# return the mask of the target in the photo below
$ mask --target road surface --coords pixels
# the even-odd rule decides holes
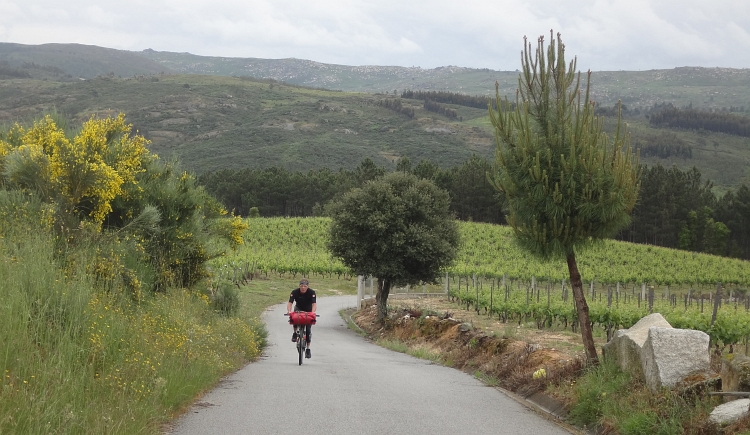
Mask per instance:
[[[292,328],[286,323],[285,304],[272,307],[263,315],[269,334],[269,346],[260,360],[229,376],[202,398],[183,416],[176,421],[169,435],[279,434],[332,435],[366,434],[453,435],[469,434],[560,435],[571,433],[522,405],[497,389],[486,386],[466,373],[385,349],[367,341],[348,328],[337,311],[356,305],[355,296],[321,297],[318,302],[319,319],[312,332],[312,357],[299,366],[295,347],[291,340]]]

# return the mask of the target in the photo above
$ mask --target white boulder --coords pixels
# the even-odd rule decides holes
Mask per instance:
[[[710,370],[709,344],[709,336],[702,331],[683,329],[652,327],[648,331],[648,337],[641,352],[641,358],[644,377],[647,385],[652,391],[656,391],[663,387],[673,387],[683,380],[690,374],[696,372],[706,372]]]
[[[621,370],[632,373],[634,376],[643,377],[641,351],[648,337],[648,332],[650,327],[673,328],[660,313],[654,313],[640,319],[635,325],[628,329],[623,329],[616,331],[612,339],[602,347],[604,358],[614,360]]]
[[[602,347],[604,358],[613,359],[621,369],[645,380],[650,390],[656,391],[664,387],[673,387],[683,380],[691,373],[708,371],[710,367],[709,350],[709,336],[702,331],[673,328],[658,312],[644,317],[629,329],[617,331],[611,341]]]
[[[746,415],[750,412],[750,399],[745,398],[736,400],[718,406],[709,414],[709,421],[721,426],[730,424]]]

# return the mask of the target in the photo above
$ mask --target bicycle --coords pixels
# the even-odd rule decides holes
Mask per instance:
[[[307,312],[295,311],[295,312],[284,314],[286,316],[290,316],[289,321],[294,327],[297,338],[296,343],[298,354],[299,365],[302,365],[304,359],[307,346],[307,342],[306,327],[309,325],[315,325],[318,315],[311,312]]]

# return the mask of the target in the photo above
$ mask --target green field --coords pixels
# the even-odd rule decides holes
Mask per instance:
[[[663,286],[715,286],[717,282],[744,289],[750,286],[750,262],[653,246],[606,240],[578,254],[578,266],[585,283],[593,281],[598,285],[629,284]],[[254,218],[245,220],[251,226],[245,234],[245,246],[220,261],[229,268],[241,268],[261,273],[282,273],[327,276],[336,275],[343,276],[352,274],[340,261],[331,258],[325,247],[329,218]],[[466,222],[459,222],[462,243],[456,263],[446,271],[451,277],[477,276],[490,279],[505,278],[509,280],[529,282],[533,278],[558,282],[569,277],[564,259],[554,262],[541,262],[516,246],[513,241],[512,230],[506,226]]]
[[[750,262],[671,249],[606,240],[576,255],[589,302],[591,322],[612,332],[621,327],[629,327],[651,311],[662,313],[674,327],[702,330],[724,345],[734,344],[750,335],[750,316],[745,296],[750,285]],[[456,264],[446,271],[449,282],[441,282],[436,289],[449,288],[450,296],[467,307],[520,324],[534,320],[539,327],[572,327],[576,319],[565,260],[542,263],[516,247],[510,227],[476,223],[459,222],[462,243]],[[223,267],[225,276],[233,280],[240,276],[309,276],[320,278],[353,278],[351,272],[339,261],[331,258],[325,247],[330,220],[326,218],[249,218],[244,247],[217,261],[215,267]],[[712,306],[719,281],[727,302],[720,309],[716,323],[711,325]]]

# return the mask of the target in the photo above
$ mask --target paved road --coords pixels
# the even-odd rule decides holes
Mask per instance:
[[[204,397],[176,422],[171,435],[275,434],[336,435],[362,434],[457,435],[508,434],[561,435],[570,433],[523,406],[500,391],[486,386],[468,374],[399,353],[390,351],[368,342],[347,328],[337,311],[356,305],[354,296],[320,298],[318,302],[320,318],[313,328],[312,357],[299,366],[295,347],[291,342],[291,328],[284,317],[285,305],[275,306],[264,314],[269,334],[269,345],[263,358],[230,376]]]

